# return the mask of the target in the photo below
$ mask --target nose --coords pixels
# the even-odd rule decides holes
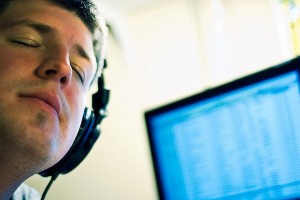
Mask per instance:
[[[65,87],[70,83],[72,75],[72,70],[69,59],[69,54],[67,49],[61,48],[56,48],[49,51],[47,52],[43,61],[41,65],[37,68],[36,72],[37,76],[43,79],[55,81],[59,83],[61,88]]]

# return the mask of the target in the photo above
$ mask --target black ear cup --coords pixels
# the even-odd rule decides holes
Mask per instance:
[[[98,138],[100,134],[100,130],[95,123],[95,117],[93,111],[90,110],[86,108],[85,109],[83,117],[81,124],[80,129],[75,139],[73,144],[67,154],[57,163],[53,166],[39,173],[40,175],[45,177],[50,176],[61,174],[65,174],[71,171],[80,164],[83,159],[85,158],[92,148],[92,147]]]

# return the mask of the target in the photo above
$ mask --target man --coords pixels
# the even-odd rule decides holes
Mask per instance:
[[[56,163],[67,153],[73,142],[79,129],[85,105],[85,100],[90,86],[98,71],[98,64],[103,61],[104,42],[106,35],[105,25],[102,20],[97,24],[93,4],[87,0],[1,0],[0,5],[0,129],[0,200],[6,200],[12,198],[17,198],[15,191],[27,178],[52,166]],[[29,191],[23,187],[20,191]]]

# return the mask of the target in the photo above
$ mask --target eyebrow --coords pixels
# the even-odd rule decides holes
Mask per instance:
[[[24,25],[30,27],[43,34],[57,34],[57,30],[51,26],[44,24],[28,19],[22,19],[24,20],[13,21],[12,23],[8,24],[8,27],[11,27],[20,25]],[[91,63],[93,62],[87,53],[81,45],[77,44],[76,43],[75,48],[80,56],[86,59]]]
[[[47,34],[52,33],[53,35],[56,31],[57,32],[54,28],[48,25],[36,22],[32,20],[26,19],[22,19],[24,20],[20,20],[14,21],[8,24],[8,27],[10,27],[22,25],[30,27],[36,30],[41,33]]]

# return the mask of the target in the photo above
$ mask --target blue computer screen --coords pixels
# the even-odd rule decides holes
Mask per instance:
[[[160,190],[163,194],[161,199],[174,200],[241,199],[247,200],[260,199],[286,199],[300,197],[300,112],[299,75],[297,71],[292,71],[230,91],[185,105],[174,108],[151,116],[148,120],[148,125],[151,130],[151,147],[155,156],[156,172],[159,179]]]

